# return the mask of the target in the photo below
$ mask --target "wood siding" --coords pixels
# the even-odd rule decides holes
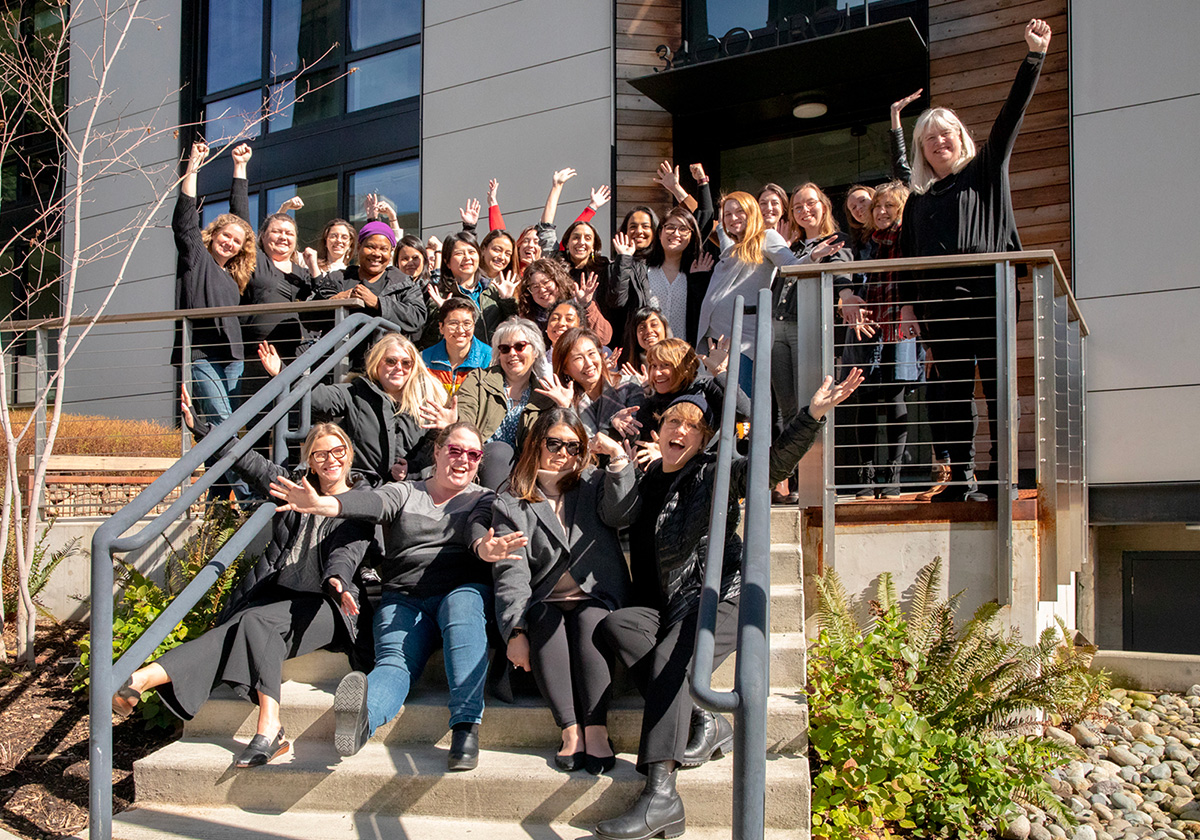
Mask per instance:
[[[673,203],[665,191],[653,181],[657,163],[673,156],[672,116],[632,87],[627,80],[651,73],[663,64],[654,51],[661,43],[677,48],[681,40],[681,0],[641,0],[616,3],[616,110],[615,114],[616,166],[614,194],[616,216],[619,221],[631,207],[642,203],[665,212]]]

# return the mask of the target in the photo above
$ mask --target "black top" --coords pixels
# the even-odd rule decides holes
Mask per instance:
[[[629,528],[630,564],[633,597],[632,605],[652,607],[661,610],[667,605],[660,586],[655,547],[655,536],[659,516],[663,509],[673,482],[679,473],[670,474],[663,471],[661,461],[655,461],[645,472],[638,485],[638,492],[641,502],[641,513]],[[698,523],[697,527],[703,528],[705,523]]]
[[[202,241],[196,198],[180,192],[171,222],[178,252],[177,273],[177,309],[238,306],[241,300],[241,294],[233,277],[217,263]],[[194,322],[192,332],[192,359],[208,358],[216,363],[244,359],[241,326],[236,315],[217,319],[205,319]]]

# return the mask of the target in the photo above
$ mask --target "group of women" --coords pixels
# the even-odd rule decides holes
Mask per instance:
[[[645,205],[626,214],[607,260],[590,218],[609,198],[603,187],[558,242],[553,220],[559,197],[573,170],[556,171],[541,220],[514,237],[504,230],[493,181],[489,189],[488,234],[476,243],[480,207],[473,201],[462,212],[464,230],[428,246],[383,222],[369,222],[355,235],[347,222],[331,222],[317,252],[295,259],[295,225],[285,213],[268,216],[256,245],[234,188],[233,210],[199,231],[194,176],[208,150],[194,146],[175,215],[184,305],[205,306],[314,296],[355,297],[402,329],[375,340],[352,381],[313,389],[314,424],[293,472],[248,451],[233,467],[238,477],[279,500],[276,528],[260,567],[244,582],[220,626],[137,671],[112,699],[115,713],[129,714],[144,691],[157,687],[169,709],[189,719],[217,684],[228,684],[260,705],[257,733],[235,763],[261,765],[291,750],[279,717],[281,663],[319,646],[347,650],[355,666],[335,694],[336,748],[348,757],[399,711],[440,639],[449,683],[450,771],[476,767],[491,639],[513,668],[531,671],[562,735],[553,763],[559,770],[604,773],[617,761],[606,729],[614,660],[621,659],[646,702],[637,764],[648,780],[628,811],[595,827],[599,837],[628,839],[679,835],[685,824],[675,773],[729,749],[729,723],[693,708],[687,686],[707,541],[721,538],[725,547],[715,639],[719,659],[734,649],[740,588],[739,498],[745,495],[746,463],[735,457],[728,498],[714,499],[715,456],[710,446],[725,398],[746,409],[756,319],[748,317],[741,347],[728,345],[735,297],[773,289],[773,395],[781,417],[771,452],[771,481],[779,495],[831,409],[848,399],[860,429],[860,468],[869,470],[877,446],[871,416],[887,415],[889,460],[871,493],[894,494],[904,447],[903,395],[910,341],[936,335],[949,475],[970,492],[969,457],[960,444],[965,382],[985,363],[988,328],[963,313],[977,280],[925,275],[911,299],[898,291],[895,273],[854,274],[854,259],[1010,250],[1018,247],[1007,182],[1007,159],[1051,36],[1048,25],[1036,19],[1024,31],[1030,51],[991,134],[978,150],[953,112],[935,108],[918,119],[909,174],[897,116],[916,94],[892,106],[898,181],[848,192],[849,237],[838,233],[830,198],[815,184],[727,194],[715,212],[702,166],[692,166],[698,200],[681,188],[678,170],[664,163],[655,179],[681,202],[662,217]],[[253,356],[265,375],[277,374],[305,331],[299,320],[274,317],[199,322],[193,335],[194,405],[185,391],[183,413],[198,436],[228,415],[242,363]],[[776,268],[806,262],[846,262],[835,289],[843,330],[844,381],[827,377],[804,406],[798,397],[797,340],[795,288]],[[708,535],[702,526],[713,503],[729,506],[726,534]],[[725,382],[731,352],[742,354],[743,383]],[[233,152],[243,198],[247,148]],[[628,531],[628,560],[618,537]]]

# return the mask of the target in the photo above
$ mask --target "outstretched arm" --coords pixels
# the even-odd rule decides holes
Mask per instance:
[[[553,224],[562,189],[567,180],[573,177],[577,174],[574,169],[569,167],[552,173],[552,185],[545,204],[541,220],[545,224]]]

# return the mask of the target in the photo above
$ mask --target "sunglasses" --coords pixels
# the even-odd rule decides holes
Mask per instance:
[[[579,441],[566,441],[552,437],[547,437],[544,441],[544,445],[547,451],[552,454],[556,454],[565,449],[567,455],[574,457],[578,455],[582,446]]]
[[[340,462],[346,457],[348,450],[345,444],[326,450],[311,451],[310,458],[315,464],[324,464],[331,458]]]
[[[399,367],[401,371],[411,371],[414,366],[414,361],[410,358],[405,358],[387,357],[382,360],[382,366],[390,368]]]
[[[530,344],[528,341],[519,341],[511,344],[506,344],[502,343],[497,345],[497,349],[501,355],[506,355],[513,351],[519,353],[523,353]]]
[[[482,449],[471,449],[453,444],[448,444],[445,448],[449,457],[455,459],[465,457],[470,464],[478,464],[483,456]]]

